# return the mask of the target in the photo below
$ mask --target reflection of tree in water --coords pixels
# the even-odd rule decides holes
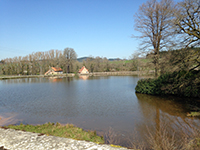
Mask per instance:
[[[42,78],[27,78],[13,79],[8,79],[0,81],[4,83],[2,84],[12,84],[27,83],[38,83],[49,82],[48,78],[44,78],[40,77]]]
[[[2,84],[15,84],[30,83],[39,83],[54,82],[61,82],[65,81],[66,82],[70,82],[74,80],[74,78],[72,77],[44,77],[46,78],[42,77],[40,78],[28,78],[12,79],[8,79],[0,81],[4,83]]]
[[[74,80],[74,78],[72,77],[66,77],[61,79],[63,80],[61,81],[66,82],[70,82]]]
[[[114,128],[110,127],[103,133],[104,140],[106,145],[107,144],[111,144],[118,145],[126,147],[130,147],[131,148],[132,146],[132,142],[133,141],[129,140],[133,138],[130,136],[128,136],[128,134],[124,132],[124,133],[120,131],[114,130]]]
[[[199,129],[199,126],[200,120],[186,117],[186,112],[188,111],[186,108],[185,104],[176,102],[171,100],[167,98],[136,93],[137,99],[138,97],[138,102],[143,118],[140,123],[136,125],[136,129],[140,136],[144,139],[144,135],[151,134],[154,136],[155,140],[159,142],[160,138],[164,133],[169,139],[175,132],[175,137],[176,139],[180,139],[181,135],[192,134],[193,134],[194,130]]]
[[[17,114],[16,112],[16,114],[12,113],[7,113],[3,115],[6,115],[4,116],[0,116],[0,126],[3,126],[11,124],[11,123],[14,124],[18,122],[22,122],[22,120],[16,118]]]

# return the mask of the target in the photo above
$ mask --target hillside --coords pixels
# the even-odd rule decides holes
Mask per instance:
[[[94,59],[91,57],[81,57],[76,59],[80,62],[83,62],[85,60],[86,62],[87,58],[89,58]],[[123,59],[117,58],[109,58],[108,61],[116,61],[121,60]]]

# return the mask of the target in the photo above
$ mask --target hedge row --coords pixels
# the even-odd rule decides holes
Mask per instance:
[[[159,77],[156,79],[145,79],[139,80],[135,89],[137,93],[141,93],[155,95],[167,95],[165,94],[174,95],[188,97],[199,97],[200,99],[200,71],[194,70],[189,72],[182,70],[182,71],[164,74]]]

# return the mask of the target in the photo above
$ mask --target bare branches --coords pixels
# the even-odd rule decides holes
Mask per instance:
[[[73,61],[77,59],[77,55],[73,48],[65,48],[63,53],[63,57],[66,67],[67,73],[70,73],[70,69],[72,69],[73,65],[72,67],[72,63],[75,62]]]
[[[176,18],[175,20],[175,24],[177,28],[178,33],[184,35],[184,44],[186,47],[190,46],[194,47],[200,45],[200,0],[185,0],[182,2],[178,3],[178,8],[175,13]]]
[[[162,0],[159,2],[156,0],[150,0],[145,3],[141,5],[139,11],[135,15],[135,30],[139,32],[140,32],[140,36],[134,36],[137,38],[141,39],[142,43],[141,44],[141,48],[145,51],[152,53],[154,55],[154,59],[153,62],[155,66],[155,76],[157,76],[159,68],[159,51],[165,48],[172,43],[173,39],[172,38],[173,35],[172,30],[172,23],[171,21],[173,17],[173,13],[174,4],[172,0]]]

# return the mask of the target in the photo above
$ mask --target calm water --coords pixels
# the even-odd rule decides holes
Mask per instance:
[[[86,130],[96,130],[98,134],[105,136],[107,141],[112,143],[130,147],[133,139],[140,141],[144,139],[149,131],[153,132],[162,125],[167,125],[167,129],[171,132],[181,133],[186,132],[186,128],[190,130],[194,128],[199,128],[200,122],[199,118],[192,118],[186,117],[186,113],[189,111],[186,105],[172,101],[173,98],[165,98],[140,94],[135,94],[135,87],[139,78],[130,76],[88,77],[84,77],[78,78],[63,78],[59,79],[53,78],[34,78],[3,80],[0,81],[0,125],[17,124],[21,123],[30,124],[42,124],[48,122],[59,122],[63,124],[72,123]]]

